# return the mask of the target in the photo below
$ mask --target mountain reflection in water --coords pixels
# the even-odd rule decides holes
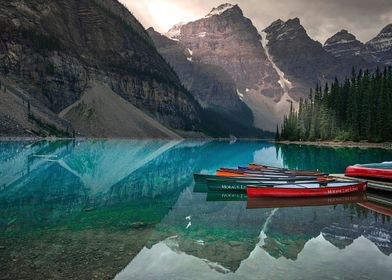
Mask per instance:
[[[299,207],[284,207],[280,205],[250,209],[245,195],[231,194],[223,195],[193,191],[193,172],[212,172],[221,166],[236,167],[254,161],[265,164],[306,169],[319,169],[325,172],[343,172],[345,166],[352,163],[380,161],[392,158],[392,152],[375,149],[366,150],[288,145],[276,145],[265,142],[183,141],[81,140],[77,141],[0,142],[0,249],[0,267],[5,279],[70,278],[131,279],[238,278],[242,279],[301,278],[332,278],[343,275],[348,279],[360,276],[384,280],[391,271],[392,227],[390,217],[371,211],[369,204],[358,205],[356,200],[348,200],[335,205]]]

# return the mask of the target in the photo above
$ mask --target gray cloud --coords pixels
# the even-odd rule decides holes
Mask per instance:
[[[299,17],[302,23],[312,38],[318,40],[323,43],[327,39],[341,29],[346,29],[355,35],[361,41],[365,42],[377,35],[380,30],[386,25],[392,22],[392,0],[238,0],[230,3],[239,5],[243,11],[245,16],[252,20],[257,29],[262,29],[278,18],[285,20],[295,17]],[[226,1],[212,0],[143,0],[138,2],[131,0],[121,0],[143,24],[146,27],[152,26],[160,32],[166,32],[171,25],[180,21],[190,21],[202,17],[208,13],[212,8]]]

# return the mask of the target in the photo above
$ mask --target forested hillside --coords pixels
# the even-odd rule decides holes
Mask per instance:
[[[291,110],[288,116],[285,116],[281,131],[277,130],[277,139],[282,140],[308,140],[312,141],[317,140],[352,140],[354,141],[365,140],[376,142],[392,140],[392,114],[391,110],[392,100],[392,67],[387,67],[382,70],[378,69],[373,73],[361,70],[357,71],[353,69],[351,78],[347,78],[341,82],[336,79],[332,84],[326,84],[323,88],[318,84],[314,92],[311,91],[309,98],[301,101],[298,111]]]

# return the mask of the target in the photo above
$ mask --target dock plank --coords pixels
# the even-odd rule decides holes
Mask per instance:
[[[353,179],[360,180],[364,180],[368,182],[368,188],[371,189],[379,190],[388,191],[392,192],[392,182],[385,182],[362,178],[345,176],[344,174],[329,174],[332,176],[338,179],[344,179],[348,180]]]

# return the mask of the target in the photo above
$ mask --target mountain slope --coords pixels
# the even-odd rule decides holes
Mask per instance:
[[[186,130],[194,130],[200,128],[200,106],[181,84],[176,74],[155,49],[154,45],[148,34],[130,12],[117,1],[101,0],[81,0],[49,1],[33,0],[25,1],[13,0],[0,3],[1,16],[0,21],[0,72],[16,82],[28,93],[31,100],[49,108],[53,113],[58,113],[80,99],[92,79],[103,81],[116,93],[163,124],[172,128]]]
[[[160,53],[173,68],[186,88],[189,90],[204,108],[217,106],[224,108],[230,111],[235,111],[241,108],[241,102],[237,93],[235,83],[227,72],[221,68],[221,67],[197,61],[194,62],[193,51],[183,46],[180,42],[170,39],[151,28],[147,30],[155,45]]]
[[[247,107],[238,94],[236,84],[229,74],[224,69],[219,66],[205,63],[200,61],[194,60],[193,53],[190,49],[185,47],[181,42],[170,39],[151,28],[147,30],[150,36],[153,40],[158,50],[173,68],[178,75],[182,83],[192,94],[204,109],[204,114],[205,122],[211,123],[213,118],[217,123],[210,128],[211,131],[221,130],[222,134],[229,134],[239,136],[253,137],[259,134],[253,127],[254,119],[251,110]]]
[[[174,133],[116,94],[108,87],[98,82],[93,81],[90,85],[86,92],[81,99],[58,114],[68,120],[77,131],[85,136],[92,137],[118,137],[141,138],[182,138]]]
[[[336,59],[325,51],[320,43],[311,39],[297,17],[284,22],[280,20],[273,22],[270,26],[263,30],[265,32],[268,42],[267,46],[274,61],[283,72],[289,77],[297,91],[302,93],[302,97],[308,94],[309,88],[314,87],[317,82],[320,82],[320,78],[325,79],[328,74],[328,70],[336,63]]]

